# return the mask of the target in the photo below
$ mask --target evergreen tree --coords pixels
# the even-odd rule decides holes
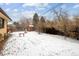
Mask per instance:
[[[36,27],[39,21],[39,18],[37,13],[35,13],[33,17],[33,22],[34,28],[36,31]]]
[[[43,16],[42,16],[40,20],[41,22],[45,22],[45,20]]]

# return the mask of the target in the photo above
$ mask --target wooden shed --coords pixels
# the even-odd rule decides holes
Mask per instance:
[[[10,20],[12,19],[5,13],[3,9],[0,8],[0,41],[4,38],[7,33],[7,28],[9,27],[7,27],[9,19]]]

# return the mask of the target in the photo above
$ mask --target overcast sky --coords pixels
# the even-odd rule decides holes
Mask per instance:
[[[53,15],[52,12],[50,12],[51,9],[58,8],[60,7],[64,9],[68,10],[69,14],[74,15],[78,13],[79,13],[79,4],[76,3],[76,4],[71,3],[71,4],[66,3],[68,4],[64,4],[56,3],[58,4],[54,3],[0,3],[0,7],[10,16],[10,19],[11,17],[13,21],[17,21],[18,20],[23,16],[24,16],[28,18],[32,18],[34,14],[34,13],[38,13],[39,17],[41,15],[47,17],[47,19],[52,19]]]

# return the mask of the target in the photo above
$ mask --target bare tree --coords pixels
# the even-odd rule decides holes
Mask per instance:
[[[21,18],[19,22],[23,28],[27,28],[29,24],[29,19],[25,18]]]
[[[75,22],[75,35],[78,41],[79,39],[79,15],[75,15],[77,16],[74,16]]]
[[[61,8],[59,10],[57,9],[53,10],[54,20],[55,18],[60,25],[58,25],[58,29],[60,27],[65,34],[66,36],[67,30],[67,26],[66,25],[68,20],[69,20],[68,16],[70,15],[66,12],[68,11],[66,11]]]

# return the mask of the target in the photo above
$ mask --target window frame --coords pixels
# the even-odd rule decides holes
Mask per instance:
[[[1,20],[2,24],[0,24],[0,29],[4,28],[4,19],[0,17],[0,22]]]

